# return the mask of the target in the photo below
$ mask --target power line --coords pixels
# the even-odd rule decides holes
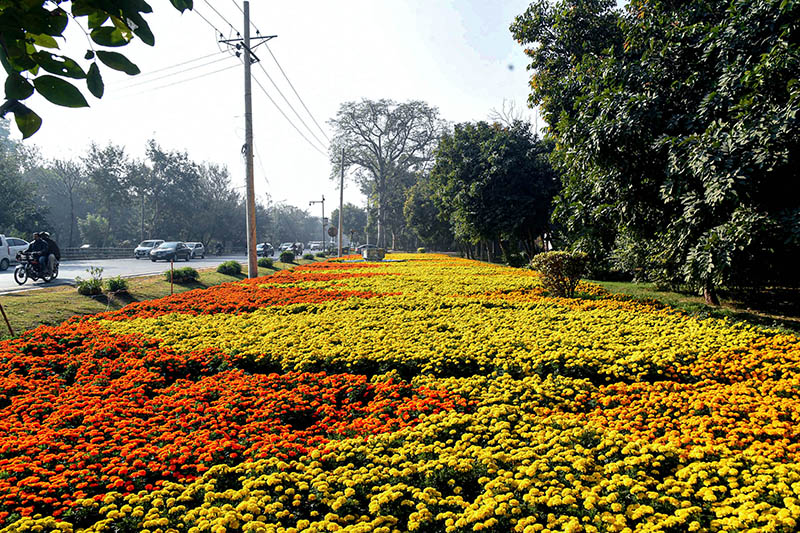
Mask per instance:
[[[289,85],[300,102],[315,124],[319,129],[328,142],[331,142],[330,139],[321,127],[312,114],[300,96],[283,69],[277,59],[271,51],[267,43],[265,45],[270,55],[273,59]]]
[[[275,56],[267,44],[265,45],[273,60],[276,64],[287,82],[305,110],[311,119],[328,142],[332,142],[325,132],[321,127],[302,99]],[[231,0],[240,12],[244,13],[243,9],[241,8],[236,0]],[[250,21],[251,26],[255,29],[257,34],[260,34],[260,31],[252,21]],[[285,96],[278,90],[282,97],[286,100]],[[270,80],[277,89],[277,87],[270,77]],[[312,133],[318,141],[319,139]],[[321,140],[319,144],[325,144],[321,142]],[[262,65],[262,70],[265,70]],[[306,128],[310,130],[307,125]],[[296,110],[295,113],[297,115]]]
[[[258,62],[258,65],[267,77],[277,91],[295,115],[305,127],[311,135],[319,144],[324,146],[326,144],[320,140],[313,131],[306,123],[292,105],[268,73],[261,62]]]
[[[215,8],[213,6],[208,0],[204,0],[204,1],[212,11],[213,11],[230,27],[232,31],[236,33],[237,36],[240,36],[240,34],[232,24]]]
[[[197,12],[196,6],[192,8],[192,12],[196,14],[210,26],[215,30],[216,34],[223,36],[223,33],[212,23],[198,11]]]
[[[185,79],[162,85],[157,87],[149,88],[143,91],[125,96],[135,96],[148,93],[154,91],[163,89],[188,82],[229,70],[233,68],[236,68],[240,65],[237,63],[217,70],[201,74],[200,75]]]
[[[175,72],[168,73],[158,77],[128,85],[122,88],[122,90],[150,83],[183,73],[201,68],[230,59],[230,56],[226,55],[226,56],[207,62],[180,70]],[[211,55],[221,54],[223,52],[217,52]]]
[[[276,108],[283,116],[289,123],[308,144],[318,152],[327,158],[327,154],[321,150],[308,139],[297,127],[278,105],[266,90],[257,78],[253,78],[254,81]]]
[[[172,65],[164,67],[154,70],[138,74],[135,78],[139,79],[150,76],[154,74],[168,70],[199,61],[219,54],[223,51],[218,51],[203,56],[188,60]]]

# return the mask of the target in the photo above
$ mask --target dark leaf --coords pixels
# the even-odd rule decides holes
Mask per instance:
[[[90,65],[87,76],[87,85],[90,92],[97,98],[102,98],[104,91],[104,84],[96,62]]]
[[[88,103],[78,89],[68,82],[55,76],[47,75],[43,75],[34,79],[33,83],[36,89],[41,95],[54,104],[66,107],[88,107]]]
[[[100,28],[105,21],[108,20],[108,14],[100,10],[96,10],[88,15],[88,28],[93,29]]]
[[[111,47],[117,47],[126,45],[129,41],[125,39],[123,32],[119,28],[107,26],[103,26],[95,29],[90,34],[93,41],[99,45]]]
[[[56,55],[46,51],[38,51],[32,55],[34,59],[42,68],[48,72],[62,76],[78,79],[86,78],[86,74],[80,66],[73,60],[65,56]]]
[[[7,100],[23,100],[29,97],[33,93],[34,89],[33,85],[24,78],[19,73],[13,73],[6,78],[5,87],[5,95]]]
[[[97,51],[97,56],[104,64],[113,69],[118,70],[130,75],[135,75],[140,73],[140,69],[123,55],[115,52],[103,51]]]
[[[191,10],[193,6],[193,0],[171,0],[171,2],[174,7],[182,12],[186,10]]]
[[[4,117],[9,112],[15,113],[15,121],[19,130],[23,135],[23,139],[27,138],[34,134],[40,127],[42,122],[41,118],[35,113],[23,104],[15,100],[8,100],[0,108],[0,117]]]
[[[94,51],[90,50],[87,50],[86,54],[84,55],[84,59],[89,60],[93,59],[95,56],[95,55]]]

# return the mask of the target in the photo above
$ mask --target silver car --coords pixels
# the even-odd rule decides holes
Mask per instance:
[[[140,243],[134,250],[134,255],[136,259],[145,258],[150,258],[150,251],[156,248],[165,242],[162,240],[145,240]]]
[[[186,246],[192,250],[192,258],[199,258],[197,257],[204,258],[205,256],[205,249],[203,243],[199,242],[186,242]]]

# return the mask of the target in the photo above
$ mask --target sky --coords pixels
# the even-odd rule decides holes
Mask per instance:
[[[319,204],[309,207],[309,201],[325,197],[326,214],[338,203],[338,183],[332,179],[326,138],[307,113],[282,74],[280,67],[327,136],[333,136],[327,121],[334,117],[341,103],[363,99],[422,100],[439,109],[442,118],[451,122],[485,120],[493,109],[502,109],[504,100],[512,102],[532,121],[538,121],[535,111],[526,108],[529,76],[522,47],[514,41],[508,29],[515,16],[527,9],[527,1],[443,0],[358,0],[274,2],[257,0],[250,2],[251,20],[261,34],[278,36],[255,50],[261,63],[253,66],[253,113],[255,156],[255,189],[259,202],[285,202],[318,214]],[[35,144],[45,158],[75,159],[85,153],[90,143],[122,145],[132,157],[144,157],[147,140],[154,139],[165,149],[186,152],[192,160],[227,165],[234,186],[244,192],[244,77],[242,64],[218,39],[217,29],[230,39],[243,28],[242,0],[195,0],[195,12],[179,13],[165,0],[152,0],[153,13],[145,16],[157,40],[153,48],[137,40],[119,50],[138,65],[143,73],[131,77],[101,66],[107,92],[99,101],[84,89],[90,108],[62,109],[35,95],[25,102],[45,119],[40,131],[24,142]],[[88,46],[85,35],[71,21],[61,52],[80,59]],[[365,200],[353,183],[345,183],[344,201],[364,206]],[[309,141],[304,140],[259,87],[259,83]],[[318,139],[307,130],[266,75],[270,77]]]

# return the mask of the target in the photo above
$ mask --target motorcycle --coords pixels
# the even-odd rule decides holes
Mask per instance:
[[[23,285],[29,279],[36,282],[39,278],[46,282],[49,282],[58,276],[58,261],[56,261],[52,272],[48,273],[41,268],[38,259],[41,254],[37,252],[19,252],[16,257],[18,264],[14,272],[14,279],[19,285]]]

